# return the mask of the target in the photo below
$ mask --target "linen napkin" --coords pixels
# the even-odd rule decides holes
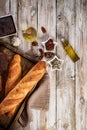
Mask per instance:
[[[26,105],[25,106],[25,107],[18,121],[17,120],[11,128],[11,130],[23,130],[23,126],[24,127],[28,128],[27,127],[32,120],[33,122],[33,118],[32,109],[43,110],[48,111],[49,107],[50,90],[50,82],[48,73],[46,73],[39,83],[38,83],[36,88],[37,88],[32,94],[29,98]]]

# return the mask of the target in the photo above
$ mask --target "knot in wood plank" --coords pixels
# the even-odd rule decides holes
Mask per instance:
[[[84,97],[82,97],[80,98],[80,102],[83,106],[85,104],[85,100]]]

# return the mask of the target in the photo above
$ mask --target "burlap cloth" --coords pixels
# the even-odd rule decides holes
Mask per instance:
[[[36,88],[36,89],[29,98],[25,107],[18,121],[17,120],[11,128],[11,130],[23,130],[23,129],[25,126],[27,130],[27,126],[28,127],[30,122],[34,120],[33,119],[32,109],[43,110],[48,111],[49,107],[49,103],[50,91],[50,82],[48,73],[47,72],[38,84]]]

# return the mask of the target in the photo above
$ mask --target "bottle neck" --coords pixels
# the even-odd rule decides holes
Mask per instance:
[[[64,48],[65,47],[69,45],[68,41],[63,38],[62,37],[61,42]]]

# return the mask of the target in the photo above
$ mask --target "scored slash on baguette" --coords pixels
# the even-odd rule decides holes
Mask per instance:
[[[33,67],[32,68],[20,81],[15,87],[15,88],[11,90],[5,98],[0,104],[0,114],[4,114],[8,112],[12,109],[17,107],[24,99],[27,95],[35,86],[41,79],[44,75],[46,71],[46,65],[45,61],[41,61],[39,62]]]

